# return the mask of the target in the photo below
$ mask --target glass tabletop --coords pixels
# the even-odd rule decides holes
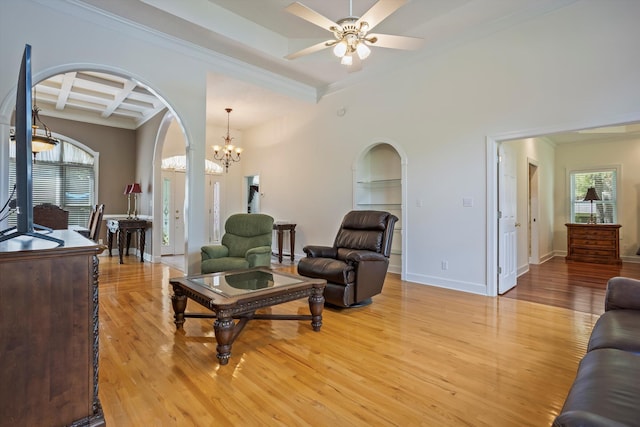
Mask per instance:
[[[247,294],[272,288],[285,286],[304,282],[300,279],[269,272],[259,270],[220,275],[215,275],[189,278],[188,281],[203,287],[226,297],[230,297]]]

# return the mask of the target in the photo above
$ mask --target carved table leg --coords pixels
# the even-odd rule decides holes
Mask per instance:
[[[283,236],[284,232],[282,228],[278,228],[277,232],[278,246],[278,262],[282,264],[283,256]]]
[[[126,232],[125,230],[119,230],[117,234],[118,234],[118,242],[119,258],[120,264],[123,264],[123,260],[124,244],[125,237],[124,236]]]
[[[138,231],[139,235],[139,242],[140,258],[140,262],[144,262],[144,251],[146,236],[145,229],[141,227]]]
[[[322,324],[322,315],[325,299],[323,295],[324,288],[318,288],[314,287],[313,289],[314,293],[309,297],[309,303],[310,311],[312,316],[312,320],[311,324],[314,331],[320,331]]]
[[[184,313],[186,309],[187,303],[187,296],[183,292],[178,285],[173,285],[173,289],[174,293],[171,298],[174,312],[174,322],[177,329],[183,329],[183,325],[185,321]]]
[[[233,340],[235,323],[231,317],[226,317],[226,315],[221,315],[221,313],[217,313],[218,317],[214,323],[215,336],[218,344],[216,349],[218,354],[216,356],[219,361],[220,365],[226,365],[231,354],[231,348]]]
[[[294,247],[295,249],[295,228],[290,228],[290,258],[291,262],[294,262],[295,258]]]
[[[126,255],[129,256],[130,245],[131,241],[131,230],[127,229],[126,232]]]
[[[107,232],[107,236],[108,254],[110,258],[112,255],[113,234],[114,233],[110,230],[108,230]]]

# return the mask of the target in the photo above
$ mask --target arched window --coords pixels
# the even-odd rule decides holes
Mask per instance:
[[[92,208],[96,201],[97,153],[78,143],[62,136],[56,135],[63,141],[51,150],[38,153],[33,162],[32,173],[33,205],[48,203],[56,205],[69,212],[69,225],[77,225],[86,226]],[[15,145],[13,142],[10,146],[10,154],[9,193],[13,189],[15,181]],[[14,213],[9,218],[9,225],[14,226],[17,220]]]

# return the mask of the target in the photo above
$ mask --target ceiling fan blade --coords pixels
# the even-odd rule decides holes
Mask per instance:
[[[383,34],[367,34],[367,40],[375,40],[375,42],[368,42],[371,46],[396,49],[413,50],[419,49],[424,44],[424,39],[411,37]]]
[[[362,22],[366,22],[368,25],[368,32],[407,2],[407,0],[380,0],[372,6],[362,17],[360,17],[356,23],[357,28]]]
[[[329,47],[335,44],[336,41],[332,40],[322,42],[303,49],[285,56],[285,58],[290,60],[295,59],[299,57],[313,53]]]
[[[295,2],[285,8],[286,11],[295,15],[305,20],[329,31],[334,31],[330,28],[334,27],[340,29],[341,26],[315,11],[304,5],[298,2]]]

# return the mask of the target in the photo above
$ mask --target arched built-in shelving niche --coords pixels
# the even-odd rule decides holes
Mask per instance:
[[[400,219],[395,226],[389,268],[389,272],[402,274],[404,265],[402,257],[403,249],[403,209],[404,193],[403,189],[404,179],[404,167],[403,155],[392,143],[380,142],[367,147],[360,155],[354,165],[354,193],[353,209],[358,210],[378,210],[390,212]]]

